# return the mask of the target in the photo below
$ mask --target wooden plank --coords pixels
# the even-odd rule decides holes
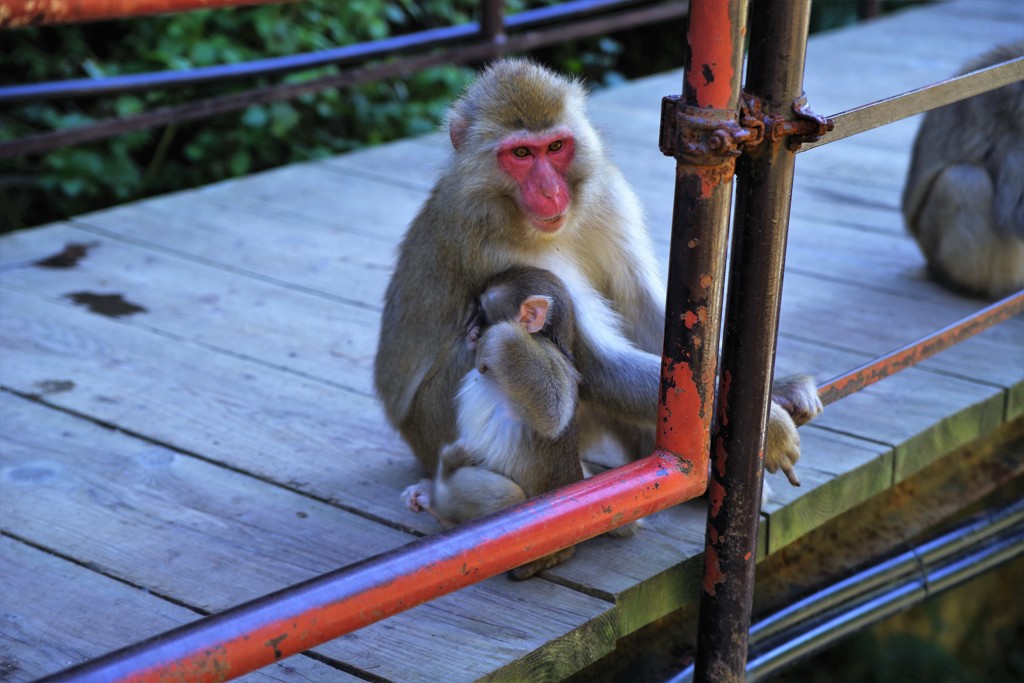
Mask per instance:
[[[0,536],[0,576],[4,589],[0,593],[0,611],[3,615],[3,628],[0,632],[0,678],[7,683],[30,681],[83,662],[122,646],[150,637],[199,618],[197,613],[161,599],[145,590],[133,587],[5,536]],[[289,682],[354,683],[361,679],[301,655],[238,679],[245,682]],[[6,489],[24,485],[24,479],[47,475],[40,470],[16,469],[5,465],[2,475]]]
[[[213,266],[98,235],[62,223],[41,229],[17,233],[4,241],[4,258],[27,264],[61,251],[67,244],[90,244],[89,252],[73,268],[55,269],[26,266],[4,272],[4,283],[67,306],[74,292],[115,293],[146,310],[142,314],[122,318],[122,323],[162,332],[201,347],[210,347],[291,371],[373,397],[372,371],[379,321],[377,312],[298,289],[283,286]],[[382,282],[386,275],[380,272],[376,278]]]
[[[448,162],[452,150],[447,131],[413,138],[405,139],[337,156],[324,160],[325,165],[356,175],[360,175],[387,183],[414,188],[428,193]]]
[[[162,447],[155,446],[7,394],[1,394],[0,407],[4,425],[5,495],[0,503],[5,529],[42,547],[55,548],[89,566],[205,612],[219,610],[406,543],[410,536],[321,502]],[[615,621],[609,604],[542,580],[519,583],[498,577],[317,648],[324,657],[388,680],[473,680],[523,659],[563,676],[603,655],[614,641]],[[570,643],[578,648],[570,657],[563,649]],[[438,654],[439,637],[445,643],[442,657]]]
[[[898,481],[919,468],[1002,424],[1007,393],[1004,389],[919,368],[910,368],[832,404],[813,423],[813,427],[855,436],[894,448],[894,481]],[[857,366],[855,362],[836,370],[837,357],[833,349],[810,342],[784,337],[779,339],[779,360],[776,371],[781,374],[809,370],[822,381]],[[836,330],[837,335],[844,335],[846,330]]]
[[[696,517],[687,519],[682,510],[668,515],[685,517],[666,524],[668,528],[676,530],[676,534],[642,533],[638,538],[627,541],[615,540],[599,540],[594,547],[584,546],[579,560],[572,563],[575,568],[567,570],[569,575],[559,578],[563,583],[580,587],[594,594],[613,596],[632,590],[636,582],[637,557],[648,558],[641,566],[653,576],[663,575],[661,581],[673,581],[671,571],[675,565],[694,556],[702,547],[702,529],[703,511]],[[196,306],[176,306],[176,311],[165,320],[148,320],[146,326],[159,327],[171,324],[187,329],[196,326],[196,321],[189,318]],[[398,487],[389,492],[377,511],[379,515],[392,518],[403,512],[397,502]],[[112,284],[119,284],[116,278],[112,281],[107,273],[123,270],[132,271],[133,267],[114,267],[111,261],[96,260],[94,277],[103,279]],[[203,283],[204,279],[190,272],[189,264],[180,264],[168,270],[183,276],[184,281]],[[160,268],[157,259],[141,256],[129,262],[146,262],[148,273]],[[434,531],[432,521],[420,515],[416,521],[425,526],[424,531]],[[672,601],[667,600],[656,605],[655,610],[668,611],[676,605]],[[118,424],[130,425],[135,432],[147,429],[121,417]],[[62,244],[73,236],[55,232],[56,237],[50,241]],[[149,294],[145,296],[132,296],[133,300],[145,301],[150,309],[154,309]],[[237,467],[251,467],[248,463],[229,458],[228,462]],[[168,432],[145,432],[157,438],[171,438]],[[155,290],[164,289],[163,277],[156,277]],[[76,382],[72,380],[53,380],[42,386],[58,386],[60,382]],[[598,561],[600,569],[596,571],[585,566],[591,561]],[[336,491],[316,491],[321,496],[338,496]],[[185,295],[190,300],[197,298],[188,294],[188,286],[183,293],[179,287],[177,296]],[[209,315],[210,325],[217,325],[216,315]],[[626,567],[622,574],[617,573],[618,563]],[[99,258],[102,248],[97,247],[92,253]],[[274,476],[274,471],[260,470],[266,476]],[[236,324],[230,320],[225,321],[229,330]],[[65,286],[61,285],[54,288],[54,293],[59,293]],[[166,360],[166,352],[155,352]],[[414,477],[406,476],[405,481],[411,481]],[[611,586],[615,581],[619,581],[618,587]],[[153,291],[152,296],[159,296],[158,291]],[[636,610],[626,609],[632,615]],[[185,316],[177,321],[176,316]],[[81,264],[92,259],[92,255]],[[652,561],[656,555],[659,561]],[[123,379],[117,383],[125,384]],[[123,251],[126,247],[118,246]],[[103,417],[110,420],[114,417]],[[697,523],[688,524],[691,520]]]
[[[780,326],[780,333],[838,348],[878,356],[901,347],[975,312],[983,306],[976,300],[950,296],[943,302],[907,298],[899,295],[790,272],[786,277]],[[921,363],[920,367],[1008,389],[1024,379],[1024,364],[1021,359],[1024,348],[1024,318],[1014,318],[957,345]]]
[[[814,427],[805,427],[801,432],[802,456],[796,467],[801,483],[800,487],[792,487],[781,477],[765,477],[771,485],[772,495],[761,512],[768,520],[768,554],[773,553],[802,537],[809,532],[884,491],[892,486],[894,450],[890,447]]]
[[[226,195],[254,206],[289,207],[297,217],[335,222],[358,234],[386,237],[397,241],[427,195],[425,191],[351,174],[323,162],[312,162],[303,164],[292,165],[250,176],[205,187],[200,191],[217,195]]]
[[[239,469],[282,482],[367,515],[389,519],[407,529],[429,528],[417,514],[395,514],[397,497],[402,487],[419,476],[419,465],[387,425],[375,400],[226,355],[216,354],[93,314],[57,305],[5,289],[0,292],[4,314],[0,320],[5,349],[0,375],[3,385],[25,394],[38,394],[51,403]]]
[[[292,212],[243,203],[233,196],[196,192],[185,195],[174,195],[75,218],[72,224],[105,236],[114,236],[245,274],[279,284],[324,293],[342,301],[377,310],[381,308],[388,275],[393,267],[393,238],[346,232],[343,224],[297,216]]]
[[[704,540],[703,536],[706,517],[706,504],[701,500],[680,505],[647,518],[634,538],[626,539],[600,537],[580,546],[573,561],[548,571],[545,575],[560,583],[615,602],[617,608],[620,635],[624,635],[676,609],[694,602],[698,597]]]
[[[54,363],[47,352],[35,358],[16,353],[0,374],[5,384],[26,392],[44,393],[50,388],[72,388],[45,396],[47,401],[89,414],[135,432],[270,478],[379,518],[427,533],[438,530],[430,517],[408,513],[398,502],[399,490],[419,476],[417,467],[401,443],[385,427],[375,405],[355,395],[346,399],[350,408],[338,417],[348,438],[361,428],[360,441],[388,439],[386,462],[370,451],[351,457],[323,459],[314,453],[336,449],[338,426],[326,416],[315,417],[330,392],[328,388],[308,390],[316,395],[301,399],[309,383],[299,378],[281,379],[275,394],[261,386],[268,370],[251,377],[242,391],[254,414],[234,412],[242,406],[243,396],[233,397],[233,385],[219,387],[204,378],[211,376],[237,376],[246,369],[232,369],[241,362],[233,357],[217,358],[215,370],[191,359],[197,377],[169,378],[181,373],[190,352],[159,337],[147,339],[144,331],[99,320],[80,311],[30,300],[26,295],[12,292],[3,300],[5,329],[17,333],[20,319],[31,320],[32,331],[26,339],[5,338],[12,350],[30,344],[49,346],[47,337],[74,336],[73,346],[90,348],[85,365],[80,361],[66,362],[73,354],[56,350],[65,363]],[[670,520],[658,531],[644,529],[635,539],[599,539],[582,547],[578,557],[554,573],[560,582],[599,596],[637,601],[637,572],[672,583],[676,566],[702,550],[703,514],[680,508],[665,514]],[[148,390],[147,408],[122,406],[126,398]],[[301,436],[276,423],[297,418],[303,420]],[[271,397],[284,406],[271,416],[258,411]],[[664,612],[677,606],[672,598],[646,607]],[[296,436],[307,442],[296,457],[289,451]],[[117,347],[98,350],[100,338],[117,340]],[[122,329],[88,334],[89,329],[115,326]],[[127,373],[102,371],[101,367],[131,368]],[[182,416],[164,415],[172,404]],[[365,408],[353,416],[353,404],[359,402]],[[179,383],[188,384],[188,395],[181,393]],[[93,391],[105,398],[89,400]],[[377,460],[371,468],[365,460]]]

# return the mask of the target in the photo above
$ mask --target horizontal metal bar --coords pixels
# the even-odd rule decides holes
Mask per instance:
[[[908,367],[912,366],[964,340],[1014,316],[1024,313],[1024,289],[981,310],[976,313],[877,359],[833,379],[819,387],[819,397],[823,404],[827,405]]]
[[[69,129],[36,134],[0,143],[0,159],[41,153],[57,147],[84,143],[173,123],[183,123],[243,109],[254,104],[266,104],[290,99],[309,93],[401,76],[409,72],[445,64],[473,62],[495,56],[499,51],[510,52],[525,51],[586,36],[603,34],[637,26],[680,18],[686,14],[687,4],[672,4],[655,5],[619,14],[603,16],[567,26],[527,32],[510,36],[500,46],[487,42],[348,70],[344,72],[301,83],[285,83],[197,101],[125,117],[105,119],[92,124]]]
[[[403,53],[428,46],[442,47],[458,41],[468,40],[479,34],[479,23],[469,23],[456,26],[443,27],[359,44],[288,56],[180,70],[128,74],[98,78],[87,78],[0,87],[0,103],[102,96],[143,90],[180,87],[215,81],[277,75],[333,65],[344,65]]]
[[[802,145],[799,151],[803,152],[902,119],[1020,81],[1024,80],[1024,56],[997,65],[981,69],[837,114],[829,117],[834,123],[834,129],[817,141]]]
[[[993,539],[987,537],[977,542],[969,553],[959,556],[947,565],[927,566],[916,575],[896,585],[879,595],[856,601],[821,623],[804,632],[798,628],[786,634],[779,643],[765,651],[755,651],[747,665],[748,680],[752,682],[760,680],[825,648],[839,640],[965,582],[1018,557],[1024,552],[1024,526],[1019,524]]]
[[[999,511],[968,523],[935,539],[861,571],[798,601],[760,621],[751,628],[751,654],[745,670],[749,681],[759,680],[824,648],[840,639],[939,593],[955,587],[1024,553],[1024,502],[1017,502]],[[688,683],[694,679],[692,665],[670,679],[667,683]]]
[[[648,457],[541,496],[488,517],[440,533],[195,622],[51,676],[46,682],[106,683],[110,681],[221,681],[242,675],[392,615],[702,494],[708,457],[692,462],[661,451]]]
[[[0,18],[0,29],[65,23],[86,22],[122,18],[138,17],[155,14],[240,6],[293,2],[297,0],[4,0]]]
[[[465,24],[435,28],[379,40],[306,53],[227,64],[170,71],[163,71],[5,86],[0,88],[0,103],[101,96],[150,89],[182,87],[211,81],[232,80],[284,74],[331,65],[344,66],[386,57],[391,57],[419,49],[442,47],[481,36],[481,26],[477,21]],[[506,18],[504,25],[507,30],[528,30],[546,23],[568,21],[640,3],[644,0],[577,0],[556,6],[525,11]],[[687,2],[673,2],[676,6],[687,7]]]

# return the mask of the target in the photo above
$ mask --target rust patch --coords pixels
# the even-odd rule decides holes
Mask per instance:
[[[708,491],[710,512],[710,518],[716,518],[720,512],[727,494],[721,483],[717,479],[712,479],[709,483]]]
[[[725,477],[725,473],[728,454],[724,447],[724,439],[719,436],[715,441],[715,451],[713,464],[718,475],[723,478]]]
[[[709,85],[715,82],[715,77],[714,72],[709,64],[702,64],[702,74],[705,81],[705,85]]]
[[[77,266],[78,262],[87,256],[88,252],[99,245],[98,241],[90,243],[67,243],[63,250],[51,256],[36,261],[31,264],[37,267],[56,269],[68,269]]]
[[[715,189],[720,186],[731,181],[735,173],[735,159],[731,158],[724,158],[719,164],[695,166],[695,171],[700,183],[700,198],[706,198],[711,197]]]
[[[87,307],[92,312],[114,318],[124,317],[148,311],[145,308],[125,300],[121,294],[99,294],[88,292],[77,292],[64,295],[75,304]]]
[[[271,639],[267,641],[266,645],[273,648],[275,661],[282,658],[283,654],[278,647],[279,644],[287,638],[287,634],[283,634],[279,636]]]
[[[722,573],[717,552],[714,547],[708,545],[705,550],[705,568],[703,586],[705,593],[712,596],[716,595],[717,586],[723,582],[725,577]]]

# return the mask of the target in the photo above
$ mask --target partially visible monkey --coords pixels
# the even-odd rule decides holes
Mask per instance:
[[[386,295],[375,367],[375,384],[387,415],[428,472],[435,472],[441,448],[457,438],[454,404],[459,383],[474,365],[474,354],[464,344],[463,315],[489,278],[513,266],[535,266],[558,274],[569,293],[576,315],[576,335],[571,349],[581,378],[579,397],[585,418],[580,421],[581,448],[586,449],[607,433],[617,440],[630,457],[645,456],[653,450],[661,370],[665,293],[638,200],[618,169],[607,159],[601,141],[585,115],[586,95],[584,87],[527,60],[507,59],[493,63],[452,107],[448,122],[454,155],[405,235]],[[799,456],[799,437],[792,417],[774,403],[770,418],[766,467],[772,471],[795,462]],[[802,423],[821,410],[813,381],[803,376],[773,387]]]
[[[915,236],[928,264],[932,278],[958,291],[993,298],[1024,288],[1024,82],[1018,82],[929,112],[924,118],[915,141],[911,166],[903,195],[903,213],[908,230]],[[998,47],[965,66],[962,74],[1024,55],[1024,41]]]
[[[579,378],[571,353],[575,324],[571,298],[559,279],[550,272],[530,267],[517,267],[495,277],[481,296],[467,331],[466,345],[475,352],[475,366],[463,377],[456,399],[458,440],[442,449],[435,479],[425,480],[406,489],[402,495],[411,510],[431,512],[444,527],[478,518],[540,494],[583,479],[576,415]],[[514,579],[525,579],[572,556],[572,547],[522,566],[509,573]]]

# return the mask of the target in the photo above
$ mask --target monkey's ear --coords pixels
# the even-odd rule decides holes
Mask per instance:
[[[465,134],[468,128],[468,123],[465,118],[453,111],[449,115],[449,131],[450,139],[455,150],[459,151],[465,138]]]
[[[520,307],[520,312],[519,321],[525,331],[531,334],[537,333],[544,327],[552,301],[550,297],[539,295],[533,295],[526,298],[522,303]]]

